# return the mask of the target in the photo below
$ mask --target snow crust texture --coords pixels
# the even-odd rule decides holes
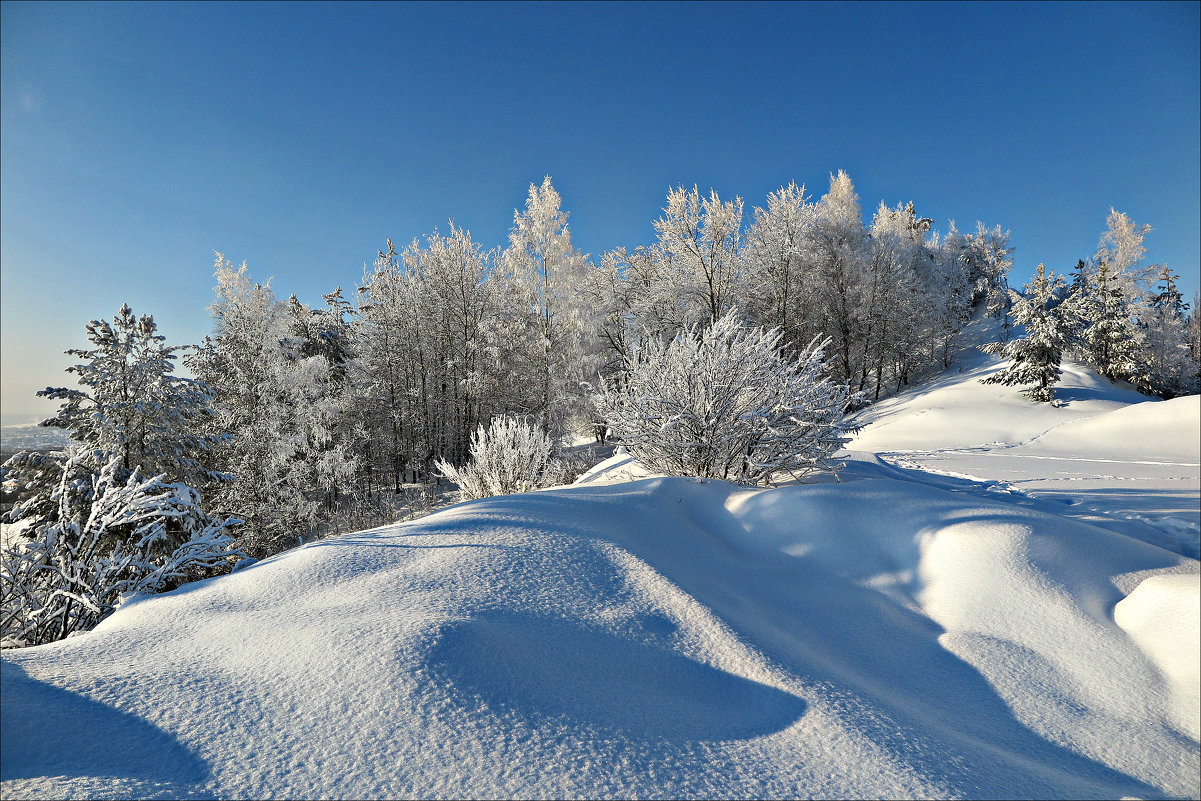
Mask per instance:
[[[293,798],[471,797],[1161,798],[1201,796],[1198,701],[1200,571],[1195,558],[1143,541],[1039,494],[995,490],[995,480],[930,473],[902,464],[981,444],[962,430],[907,454],[899,444],[930,414],[957,415],[952,405],[927,405],[927,416],[894,404],[858,440],[878,452],[850,453],[840,482],[751,489],[717,481],[648,477],[624,455],[615,456],[573,486],[464,503],[420,520],[312,543],[228,576],[128,602],[92,632],[50,645],[3,652],[1,779],[4,797]],[[1012,432],[1008,445],[1060,447],[1045,431],[1123,442],[1117,426],[1178,414],[1190,426],[1193,406],[1099,398],[1093,408],[1039,408],[1022,424],[998,417]],[[1185,462],[1176,451],[1160,450],[1147,458]]]

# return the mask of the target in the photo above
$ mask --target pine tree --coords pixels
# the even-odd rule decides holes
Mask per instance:
[[[63,401],[57,414],[40,425],[67,429],[72,439],[98,454],[98,461],[106,461],[111,453],[117,455],[124,476],[139,468],[147,475],[165,474],[170,481],[181,481],[196,488],[223,477],[211,467],[211,451],[226,438],[223,432],[210,429],[212,390],[202,381],[172,375],[178,352],[189,350],[188,346],[167,346],[151,315],[135,316],[129,305],[123,305],[111,323],[105,320],[90,321],[85,328],[92,347],[65,351],[83,361],[66,370],[76,375],[80,388],[47,388],[36,393],[40,396]]]
[[[1126,380],[1142,388],[1147,388],[1147,377],[1143,354],[1143,335],[1131,314],[1122,283],[1110,268],[1109,262],[1103,261],[1098,264],[1089,293],[1085,297],[1072,300],[1069,307],[1078,320],[1077,327],[1085,358],[1101,375],[1111,380]]]
[[[1022,393],[1035,402],[1054,402],[1054,387],[1061,375],[1060,363],[1067,340],[1067,325],[1056,295],[1063,286],[1063,279],[1039,264],[1034,280],[1024,287],[1024,296],[1011,292],[1012,313],[1017,323],[1025,328],[1025,337],[1004,342],[994,342],[980,347],[987,353],[1009,359],[1009,365],[981,381],[987,384],[1022,385],[1035,385]]]
[[[138,471],[126,472],[121,454],[114,454],[98,467],[94,451],[75,445],[49,494],[52,503],[46,514],[30,520],[0,547],[0,634],[4,647],[35,645],[62,639],[74,632],[89,630],[115,609],[125,594],[153,593],[174,588],[179,584],[229,569],[242,553],[235,548],[228,529],[239,521],[212,517],[202,510],[198,491],[182,483],[167,483],[162,476],[146,478]]]
[[[1162,397],[1172,397],[1197,391],[1195,382],[1196,364],[1190,351],[1187,334],[1189,304],[1185,303],[1175,283],[1180,278],[1163,265],[1159,285],[1149,304],[1143,324],[1148,360],[1148,374],[1152,391]]]

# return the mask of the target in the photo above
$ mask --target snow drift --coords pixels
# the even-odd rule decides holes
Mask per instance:
[[[5,797],[908,797],[1037,798],[1199,797],[1198,562],[1071,513],[1071,507],[983,482],[900,466],[896,450],[851,455],[841,481],[755,490],[718,481],[649,477],[618,455],[571,487],[467,502],[417,521],[312,543],[234,574],[127,603],[93,632],[54,644],[4,653],[2,778]],[[1133,459],[1120,427],[1191,406],[1097,398],[1070,402],[1045,428],[1093,427]],[[908,397],[930,411],[921,416],[902,399],[880,409],[897,437],[909,437],[937,407],[930,391]],[[967,378],[943,385],[947,393],[1004,392]],[[1002,420],[1016,446],[1041,421]],[[967,441],[961,431],[957,443],[934,443],[911,458],[931,459]],[[1026,471],[1050,463],[1027,458]]]

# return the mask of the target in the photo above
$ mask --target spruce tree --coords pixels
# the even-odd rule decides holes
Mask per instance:
[[[1111,380],[1125,380],[1146,389],[1148,381],[1142,353],[1142,334],[1131,315],[1122,283],[1111,269],[1107,261],[1100,261],[1089,295],[1080,302],[1074,302],[1073,306],[1081,327],[1078,335],[1088,362],[1103,376]]]
[[[1057,303],[1057,294],[1064,284],[1062,278],[1046,270],[1045,265],[1039,264],[1035,279],[1024,287],[1025,297],[1011,291],[1012,314],[1018,324],[1025,328],[1025,337],[1004,342],[995,342],[980,346],[984,352],[1011,360],[1005,368],[982,380],[986,384],[1021,385],[1034,385],[1022,393],[1035,402],[1054,402],[1054,387],[1061,375],[1060,363],[1066,340],[1066,327],[1063,307]]]
[[[1189,304],[1185,303],[1175,283],[1179,276],[1173,274],[1168,267],[1163,266],[1159,286],[1151,298],[1142,326],[1145,336],[1149,378],[1152,392],[1166,398],[1197,391],[1195,379],[1196,365],[1191,354],[1186,331]]]

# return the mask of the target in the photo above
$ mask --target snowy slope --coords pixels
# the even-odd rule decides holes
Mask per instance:
[[[1201,395],[1158,401],[1100,377],[1085,366],[1066,361],[1056,394],[1061,406],[1029,402],[1012,387],[981,384],[980,380],[1001,368],[1000,360],[968,350],[955,368],[934,380],[864,410],[857,421],[864,427],[849,447],[877,454],[887,463],[914,471],[910,478],[929,481],[932,475],[961,479],[958,485],[1047,502],[1043,507],[1197,558],[1201,547]]]
[[[756,490],[715,482],[653,477],[618,454],[572,487],[461,504],[421,520],[313,543],[234,574],[129,603],[92,632],[61,643],[3,653],[0,775],[4,797],[804,797],[1139,798],[1199,797],[1199,562],[1112,530],[1115,517],[1015,491],[1003,482],[919,471],[915,460],[987,454],[993,441],[1033,450],[1015,465],[1041,471],[1077,438],[1113,440],[1106,453],[1131,459],[1141,445],[1123,431],[1192,423],[1185,403],[1140,403],[1105,385],[1057,410],[1028,411],[1013,389],[988,387],[958,373],[873,409],[883,416],[858,438],[880,452],[851,453],[841,481]],[[946,398],[976,398],[978,391],[999,392],[985,422]],[[931,426],[925,446],[916,433],[933,413],[960,420],[972,433]],[[1170,461],[1161,450],[1152,473]]]

